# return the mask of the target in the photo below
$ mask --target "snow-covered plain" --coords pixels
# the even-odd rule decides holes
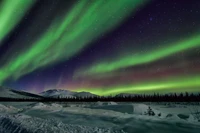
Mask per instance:
[[[118,103],[113,102],[77,103],[12,103],[0,103],[0,133],[44,133],[200,133],[200,123],[196,117],[195,112],[195,108],[200,109],[200,106],[196,103],[193,105],[185,103]],[[146,115],[150,106],[151,110],[156,114],[153,116]]]
[[[82,102],[76,103],[44,103],[22,102],[0,102],[0,133],[200,133],[200,103],[127,103],[105,102],[94,102],[86,103]],[[19,91],[0,87],[1,90],[0,97],[29,98],[37,98],[42,96],[47,97],[84,97],[93,96],[95,95],[88,92],[73,92],[66,90],[49,90],[37,95],[26,92]],[[150,109],[154,112],[155,116],[149,116]]]

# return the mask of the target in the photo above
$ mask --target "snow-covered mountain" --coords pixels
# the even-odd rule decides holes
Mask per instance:
[[[3,87],[0,86],[0,97],[13,98],[41,98],[43,97],[35,94],[34,94],[23,91],[15,90],[16,89],[11,89]]]
[[[67,90],[55,89],[51,89],[53,90],[48,90],[41,93],[39,95],[46,97],[55,97],[53,98],[62,97],[60,98],[69,97],[75,97],[73,96],[75,92],[74,92]]]
[[[50,90],[48,90],[41,93],[39,95],[46,97],[51,97],[55,98],[59,97],[60,98],[64,98],[69,97],[67,98],[80,97],[91,97],[96,96],[96,95],[89,92],[75,92],[68,90],[54,89]]]
[[[13,98],[41,98],[46,97],[59,98],[57,97],[62,98],[64,98],[69,97],[67,98],[80,97],[91,97],[96,96],[96,95],[89,92],[75,92],[68,90],[54,89],[45,91],[37,95],[35,94],[30,93],[23,91],[13,89],[2,87],[0,85],[0,97]]]

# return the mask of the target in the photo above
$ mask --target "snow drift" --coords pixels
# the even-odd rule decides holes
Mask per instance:
[[[6,115],[4,116],[0,115],[0,132],[3,133],[45,133],[112,133],[110,132],[119,133],[125,133],[121,130],[122,131],[115,131],[111,129],[107,128],[91,127],[78,125],[66,124],[63,123],[53,119],[45,119],[35,118],[24,115]]]

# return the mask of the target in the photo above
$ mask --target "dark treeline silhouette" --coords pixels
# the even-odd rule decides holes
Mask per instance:
[[[176,93],[170,94],[159,94],[147,95],[143,94],[139,95],[132,95],[126,96],[122,95],[112,96],[102,96],[84,97],[75,97],[69,98],[71,97],[63,98],[59,97],[55,98],[40,97],[34,98],[10,98],[0,97],[0,101],[15,102],[94,102],[101,101],[108,102],[106,101],[124,102],[200,102],[200,93],[196,94],[191,93],[191,94],[187,93],[183,93],[177,94]]]

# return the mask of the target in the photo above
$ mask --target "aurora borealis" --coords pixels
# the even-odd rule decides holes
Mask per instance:
[[[28,0],[5,0],[1,2],[0,9],[0,16],[1,20],[0,27],[0,43],[6,35],[16,26],[21,19],[26,13],[29,8],[33,5],[34,1]],[[13,20],[15,21],[10,21]]]
[[[62,60],[62,58],[67,59],[69,58],[81,50],[84,46],[89,44],[93,40],[103,33],[108,31],[120,23],[135,7],[139,6],[143,2],[138,0],[134,1],[130,0],[124,1],[120,1],[114,5],[115,1],[107,1],[105,5],[105,1],[94,1],[90,3],[84,0],[79,2],[66,13],[63,18],[56,17],[52,21],[47,31],[44,33],[32,44],[31,48],[25,50],[20,54],[16,57],[12,59],[2,67],[0,71],[1,75],[1,81],[11,76],[17,78],[36,69],[46,65],[52,64],[57,61]],[[102,16],[107,12],[105,11],[109,11],[109,15],[105,15],[103,19],[96,18],[96,16]],[[92,14],[93,12],[98,10],[97,14]],[[126,10],[120,10],[126,6]],[[111,16],[117,19],[110,19]],[[87,5],[87,9],[83,8]],[[121,15],[118,19],[117,15]],[[110,8],[112,4],[112,10]],[[45,53],[43,52],[48,49]],[[97,29],[99,31],[96,33]],[[104,6],[101,5],[104,4]],[[51,57],[52,58],[46,58]]]
[[[22,0],[2,0],[0,3],[0,85],[21,89],[33,92],[39,92],[49,89],[67,89],[77,91],[88,91],[96,94],[103,95],[122,93],[144,93],[165,92],[194,91],[200,91],[200,2],[197,0],[190,1],[158,0],[153,1],[149,0],[83,0],[72,1],[54,0],[42,1]]]
[[[143,64],[155,61],[171,55],[175,53],[177,53],[181,51],[187,50],[191,48],[199,47],[200,45],[200,35],[196,35],[191,38],[183,40],[183,41],[172,44],[168,44],[168,46],[150,51],[147,51],[147,52],[143,54],[139,54],[133,55],[123,56],[119,58],[116,58],[114,61],[105,63],[100,63],[96,65],[95,65],[87,71],[88,70],[83,70],[83,72],[87,74],[92,73],[97,73],[108,72],[116,70],[122,68],[132,66]]]

